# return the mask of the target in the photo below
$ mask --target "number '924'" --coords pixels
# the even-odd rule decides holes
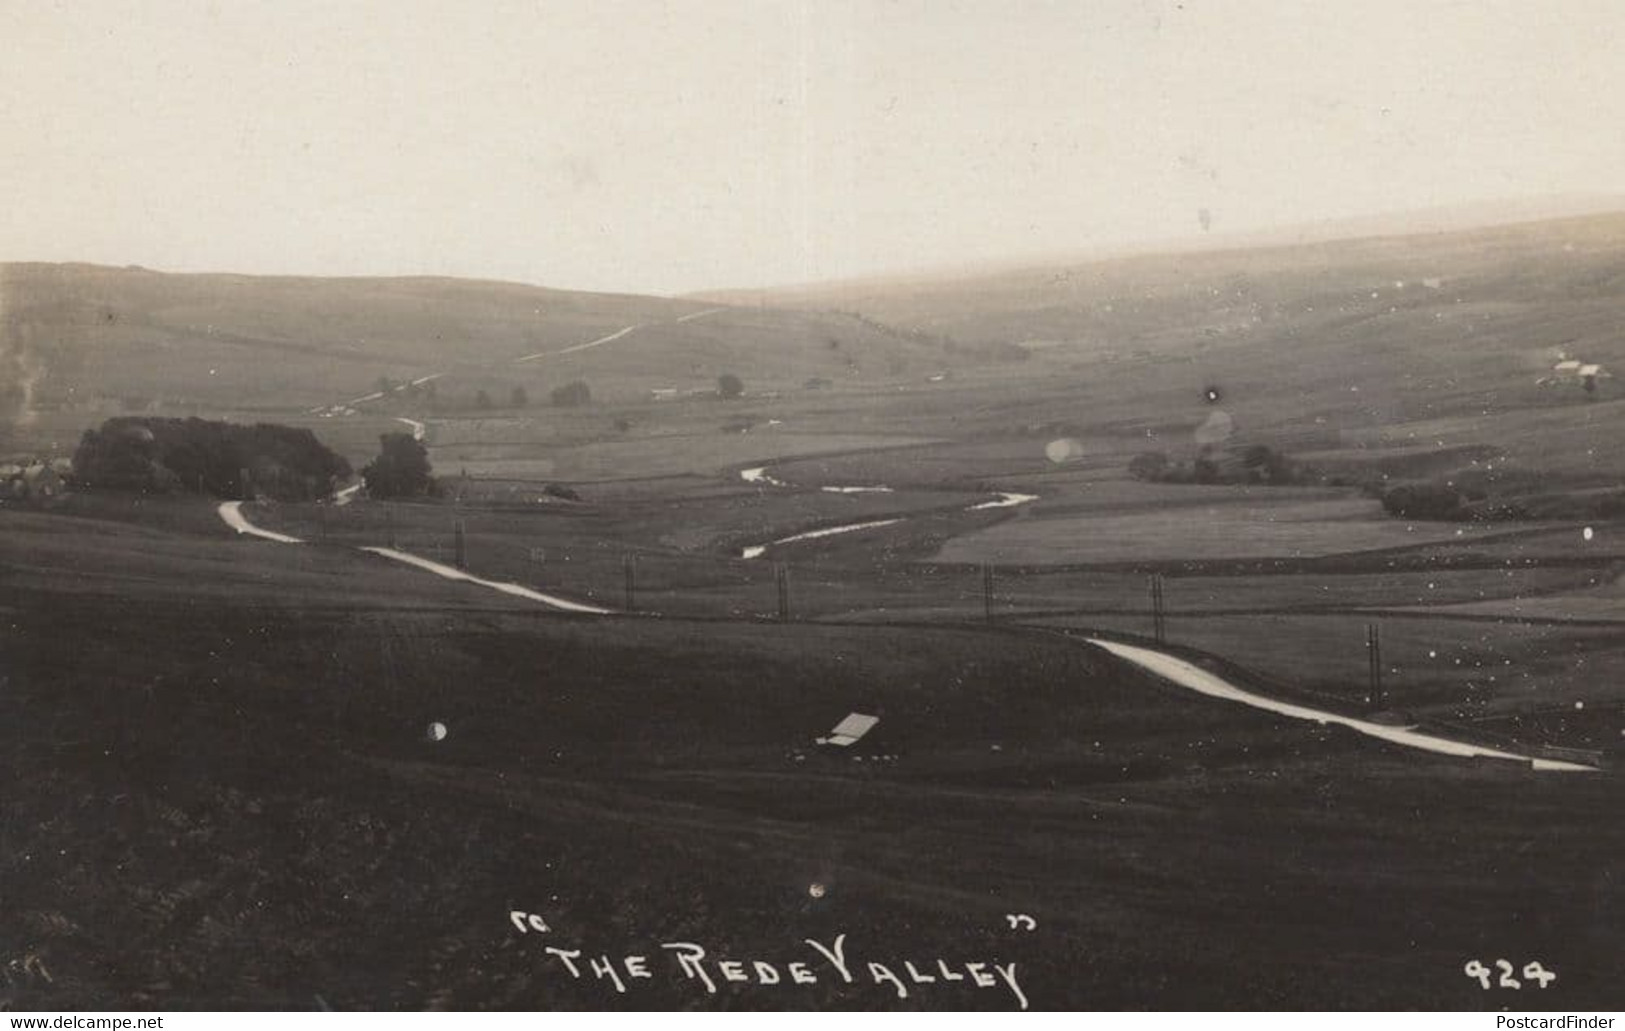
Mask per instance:
[[[1476,958],[1466,963],[1463,969],[1467,976],[1478,981],[1482,989],[1487,991],[1493,987],[1505,989],[1521,990],[1525,983],[1533,983],[1543,990],[1558,978],[1556,973],[1548,970],[1538,961],[1530,961],[1522,969],[1523,982],[1514,976],[1515,968],[1510,961],[1503,959],[1494,960],[1494,971]]]

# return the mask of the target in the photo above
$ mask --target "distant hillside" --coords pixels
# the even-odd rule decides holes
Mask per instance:
[[[1616,444],[1625,406],[1625,214],[1613,213],[1476,229],[1244,249],[1158,254],[967,275],[848,283],[758,294],[725,293],[727,300],[847,311],[907,330],[951,337],[970,346],[1019,346],[1031,359],[1008,367],[1007,390],[982,386],[960,397],[960,430],[1052,426],[1190,460],[1199,427],[1220,407],[1242,440],[1312,457],[1326,467],[1387,470],[1395,453],[1438,451],[1425,477],[1523,491],[1625,484],[1625,463]],[[1600,366],[1589,391],[1578,369]]]
[[[523,386],[536,398],[566,377],[587,377],[597,397],[622,391],[713,386],[718,375],[732,371],[752,387],[798,385],[807,378],[874,377],[938,369],[948,357],[940,342],[899,333],[847,316],[751,308],[735,310],[697,301],[556,290],[510,283],[434,278],[307,278],[161,273],[143,269],[73,265],[15,264],[0,266],[0,337],[8,409],[184,412],[319,406],[365,395],[383,378],[399,383],[436,375],[443,396]],[[585,346],[629,327],[637,329],[599,347]]]
[[[1155,253],[1106,259],[1040,264],[973,273],[889,277],[758,291],[727,291],[697,296],[702,300],[857,312],[901,328],[949,335],[968,343],[1120,347],[1164,339],[1195,328],[1204,336],[1238,336],[1264,325],[1262,334],[1319,304],[1320,314],[1424,309],[1443,300],[1524,304],[1558,300],[1587,304],[1617,300],[1625,258],[1625,214],[1617,212],[1482,228],[1347,238],[1305,243]]]

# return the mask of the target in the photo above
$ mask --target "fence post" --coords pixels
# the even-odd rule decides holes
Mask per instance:
[[[787,622],[790,618],[789,572],[787,567],[781,563],[774,564],[777,597],[778,619],[782,622]]]
[[[1159,573],[1152,573],[1149,584],[1153,613],[1154,638],[1159,644],[1165,643],[1166,629],[1164,586],[1163,576]]]
[[[1369,689],[1369,701],[1373,710],[1380,710],[1386,707],[1386,702],[1382,680],[1382,666],[1380,636],[1380,629],[1376,623],[1367,624],[1367,642]]]
[[[454,546],[455,564],[458,569],[466,569],[466,545],[465,524],[461,518],[454,521]]]
[[[991,563],[983,563],[982,568],[982,583],[985,620],[990,623],[994,622],[993,607],[993,569]]]
[[[624,593],[624,607],[627,612],[635,611],[635,581],[636,577],[635,564],[635,556],[630,552],[626,552],[623,557]]]

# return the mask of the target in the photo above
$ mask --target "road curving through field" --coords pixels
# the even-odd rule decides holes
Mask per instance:
[[[300,544],[305,543],[302,539],[263,529],[252,524],[241,511],[242,501],[229,501],[219,504],[217,511],[223,521],[240,535],[245,534],[281,543]]]
[[[901,516],[822,528],[758,544],[743,546],[739,556],[744,559],[760,558],[770,547],[889,526],[904,522],[911,517]],[[1038,495],[999,491],[993,499],[968,506],[966,512],[1018,507],[1039,500]],[[794,488],[793,484],[776,479],[768,473],[766,465],[739,470],[739,476],[744,482],[759,486]],[[847,495],[894,493],[894,488],[886,485],[869,485],[847,486],[836,485],[818,487],[819,492]]]
[[[612,614],[612,610],[563,598],[510,582],[494,581],[474,576],[462,570],[393,548],[362,546],[359,550],[420,569],[449,580],[466,582],[513,596],[535,601],[561,611],[583,614],[603,615]],[[257,527],[242,513],[242,501],[230,501],[219,504],[217,511],[222,520],[236,532],[286,544],[305,544],[303,539]]]
[[[609,609],[572,601],[509,582],[493,581],[474,576],[460,569],[392,548],[366,546],[359,549],[365,552],[410,565],[449,580],[466,582],[514,596],[536,601],[562,611],[600,615],[611,614]]]
[[[1596,768],[1587,765],[1520,754],[1436,736],[1414,727],[1392,726],[1310,708],[1246,691],[1183,659],[1151,649],[1103,639],[1088,638],[1089,643],[1177,685],[1213,697],[1248,705],[1292,718],[1345,726],[1362,734],[1407,747],[1455,757],[1504,759],[1527,763],[1536,771],[1596,772]]]

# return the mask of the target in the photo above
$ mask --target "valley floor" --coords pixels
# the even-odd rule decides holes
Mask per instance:
[[[711,483],[671,499],[701,515],[755,502],[780,537],[804,515],[847,518],[900,503],[908,518],[892,556],[858,533],[788,556],[795,618],[773,619],[773,561],[737,558],[738,526],[690,519],[684,547],[656,543],[672,512],[656,504],[463,505],[470,572],[619,610],[625,555],[635,556],[631,614],[588,615],[436,575],[359,549],[388,545],[450,563],[446,506],[244,507],[243,519],[313,543],[293,545],[242,534],[205,504],[79,496],[53,513],[0,512],[6,639],[0,958],[15,965],[4,999],[12,1008],[589,1008],[612,1007],[885,1008],[1613,1008],[1625,1003],[1610,959],[1621,946],[1619,779],[1612,771],[1557,776],[1505,761],[1437,755],[1183,690],[1083,640],[1021,623],[1147,631],[1143,570],[999,568],[993,623],[984,618],[979,570],[932,559],[931,535],[1043,516],[1039,505],[971,511],[979,495],[780,494]],[[1400,613],[1401,601],[1585,590],[1596,569],[1537,563],[1412,570],[1360,565],[1326,598],[1324,571],[1209,568],[1169,578],[1170,636],[1358,712],[1364,656],[1337,643],[1382,609],[1399,703],[1427,713],[1457,708],[1500,734],[1525,717],[1552,743],[1591,745],[1619,728],[1620,702],[1595,675],[1566,686],[1589,703],[1560,726],[1515,685],[1476,691],[1489,655],[1605,670],[1621,645],[1608,627],[1471,622]],[[721,959],[807,964],[817,983],[776,987],[715,977],[716,995],[677,958],[682,942]],[[1505,957],[1558,972],[1549,989],[1485,994],[1462,966]],[[571,969],[546,948],[645,958],[653,976],[623,986]],[[813,744],[850,711],[879,715],[877,729],[849,751]],[[926,971],[937,962],[1006,979],[893,983],[870,969]],[[856,975],[850,985],[807,940],[843,947]],[[1435,673],[1413,655],[1424,646],[1445,656]]]

